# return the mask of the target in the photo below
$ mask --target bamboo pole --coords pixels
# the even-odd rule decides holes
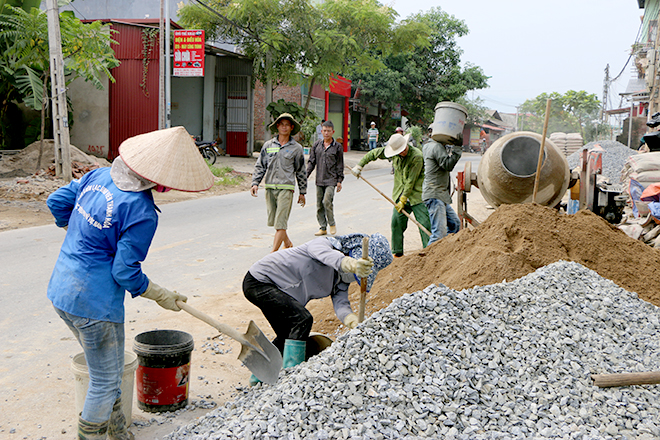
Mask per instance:
[[[543,159],[544,151],[550,111],[552,99],[547,99],[543,131],[540,149],[538,158],[536,174],[534,184],[533,197],[532,202],[536,203],[537,194],[539,182]]]

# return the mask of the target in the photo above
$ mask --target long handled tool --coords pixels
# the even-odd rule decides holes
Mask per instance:
[[[595,374],[590,376],[594,381],[594,385],[604,388],[608,387],[653,384],[660,384],[660,371],[653,372],[624,373],[612,374]]]
[[[546,106],[546,110],[543,128],[542,138],[539,153],[537,165],[537,169],[534,183],[532,203],[536,203],[536,199],[537,195],[541,169],[543,161],[544,149],[547,131],[552,100],[547,98]]]
[[[368,278],[361,278],[360,285],[361,289],[359,306],[358,313],[358,321],[362,323],[364,319],[366,298],[367,286],[367,282]],[[364,237],[362,243],[362,259],[368,259],[368,247],[369,241],[368,237]]]
[[[430,237],[432,233],[423,226],[412,216],[404,210],[400,212],[405,215],[414,223],[425,233]],[[389,197],[377,188],[371,183],[367,180],[361,175],[359,177],[370,186],[374,189],[393,205],[396,206],[396,203]]]
[[[215,328],[221,333],[230,337],[241,343],[242,347],[238,359],[261,381],[267,383],[275,383],[278,379],[280,369],[281,370],[283,361],[280,351],[266,337],[253,321],[250,321],[247,332],[243,334],[228,325],[219,322],[207,315],[195,309],[186,303],[181,301],[176,301],[177,306],[188,313]]]

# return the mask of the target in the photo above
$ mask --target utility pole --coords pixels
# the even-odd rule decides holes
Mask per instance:
[[[265,109],[264,122],[265,126],[264,139],[270,139],[269,126],[271,122],[271,117],[270,112],[265,108],[273,101],[272,91],[273,91],[271,75],[270,76],[269,70],[271,66],[271,61],[270,50],[266,55],[266,69],[267,81],[265,85],[265,104],[264,111]],[[311,94],[311,91],[307,92]]]
[[[165,0],[165,77],[165,128],[171,128],[171,82],[170,37],[170,0]]]
[[[57,0],[47,0],[47,14],[49,42],[51,85],[51,93],[53,128],[55,168],[56,176],[63,178],[67,182],[71,181],[72,177],[70,149],[70,143],[66,97],[66,86],[64,74],[59,15]]]
[[[160,0],[159,38],[159,82],[158,105],[158,129],[162,129],[166,127],[164,102],[165,98],[165,93],[164,74],[165,70],[164,61],[164,43],[165,39],[164,24],[164,0]]]
[[[606,112],[608,92],[609,86],[609,64],[607,64],[605,70],[605,76],[603,86],[603,94],[600,119],[602,123],[605,123],[607,118]]]

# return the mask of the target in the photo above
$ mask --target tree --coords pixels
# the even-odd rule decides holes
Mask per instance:
[[[598,112],[600,108],[600,102],[595,94],[589,94],[584,91],[578,91],[569,90],[563,95],[556,92],[539,94],[536,98],[525,101],[521,107],[521,112],[529,114],[524,117],[522,128],[524,130],[542,133],[544,124],[547,99],[552,99],[547,133],[560,132],[579,132],[584,140],[588,142],[592,136],[597,136],[603,130],[598,128]]]
[[[352,77],[354,83],[359,83],[361,100],[365,105],[376,101],[384,108],[391,109],[399,102],[407,112],[412,123],[428,126],[433,119],[435,105],[441,101],[458,101],[467,91],[487,87],[487,78],[480,67],[468,64],[462,69],[459,64],[462,52],[457,44],[456,39],[467,34],[468,29],[464,22],[435,7],[426,12],[415,14],[408,20],[429,28],[428,45],[415,47],[407,51],[382,55],[385,68],[375,73],[356,75]]]
[[[381,55],[408,49],[417,45],[427,45],[428,27],[419,21],[407,20],[396,23],[397,13],[391,8],[373,0],[239,0],[231,2],[224,0],[212,0],[207,2],[217,15],[197,5],[184,6],[180,10],[181,23],[185,26],[205,29],[211,38],[223,38],[236,44],[250,57],[254,59],[254,74],[264,85],[270,80],[281,83],[298,84],[302,72],[310,78],[309,90],[315,83],[328,86],[331,74],[348,75],[361,72],[375,72],[383,67]],[[304,108],[309,106],[309,96]]]
[[[3,83],[1,100],[5,101],[9,99],[23,102],[29,107],[42,112],[41,137],[43,138],[47,92],[49,88],[50,72],[47,13],[34,7],[28,11],[7,5],[3,11],[11,11],[0,16],[0,67]],[[62,12],[60,16],[60,23],[65,75],[68,83],[79,77],[92,82],[99,90],[103,86],[98,76],[105,75],[113,81],[110,69],[120,64],[111,48],[112,40],[109,28],[99,21],[87,24],[83,23],[70,12]]]

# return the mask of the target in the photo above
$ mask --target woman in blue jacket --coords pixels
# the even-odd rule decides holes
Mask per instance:
[[[204,191],[213,185],[213,176],[185,128],[177,127],[132,137],[123,142],[111,167],[94,170],[54,192],[46,201],[58,226],[68,230],[48,286],[48,296],[58,313],[74,334],[83,348],[90,379],[84,407],[78,422],[79,439],[133,439],[121,410],[121,382],[124,366],[124,297],[127,290],[133,297],[140,296],[153,300],[166,309],[177,311],[176,300],[186,301],[186,297],[161,287],[149,280],[141,268],[156,230],[158,221],[152,190],[163,192],[172,189],[187,191]]]

